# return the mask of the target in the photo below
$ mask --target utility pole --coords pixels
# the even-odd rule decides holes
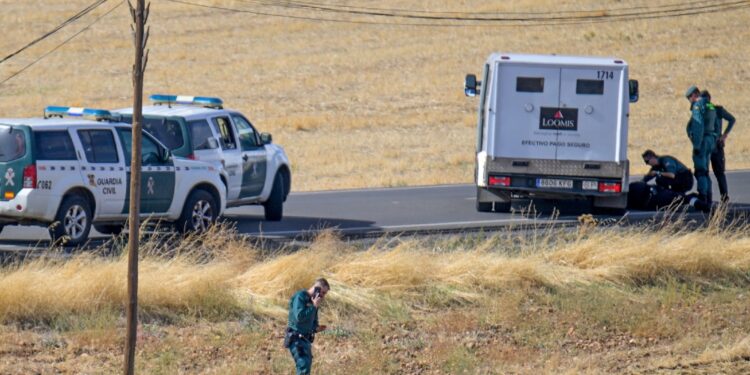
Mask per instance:
[[[130,170],[129,225],[128,254],[128,275],[127,332],[124,369],[126,375],[134,375],[135,355],[138,319],[138,264],[141,188],[142,111],[143,89],[143,79],[148,59],[148,53],[145,49],[148,39],[149,31],[144,29],[148,18],[150,3],[147,7],[144,0],[136,0],[136,8],[128,1],[129,7],[133,22],[131,29],[133,33],[135,52],[135,61],[133,67],[133,85],[134,89],[132,133],[132,150]]]

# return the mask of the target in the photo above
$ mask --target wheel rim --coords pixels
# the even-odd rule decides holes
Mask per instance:
[[[203,231],[207,230],[210,226],[213,220],[213,210],[211,205],[208,201],[202,200],[197,201],[192,210],[191,221],[192,225],[192,229],[198,231]]]
[[[83,235],[87,226],[88,218],[85,209],[79,205],[73,205],[68,208],[63,221],[63,225],[65,230],[65,234],[74,240],[80,239]]]

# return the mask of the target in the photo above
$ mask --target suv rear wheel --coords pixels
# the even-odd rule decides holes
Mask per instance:
[[[283,205],[285,194],[283,177],[278,172],[274,179],[272,190],[269,199],[263,203],[265,216],[265,219],[269,221],[280,221],[283,216]]]
[[[177,222],[178,230],[183,233],[189,231],[204,232],[210,228],[217,220],[218,206],[213,196],[205,190],[199,189],[192,192],[187,199],[180,217]]]
[[[87,240],[91,227],[92,215],[89,202],[81,196],[77,195],[73,195],[65,198],[61,204],[55,219],[55,222],[50,229],[50,234],[54,242],[62,238],[67,238],[66,245],[77,246],[83,243]]]

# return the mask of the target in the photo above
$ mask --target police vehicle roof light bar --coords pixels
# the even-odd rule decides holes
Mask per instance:
[[[55,106],[49,106],[45,108],[44,115],[45,118],[57,117],[61,118],[66,117],[77,117],[97,121],[112,121],[112,115],[108,110],[88,108]]]
[[[149,99],[156,105],[169,105],[173,104],[201,106],[206,108],[221,109],[223,108],[223,103],[222,99],[215,97],[186,96],[180,95],[170,95],[156,94],[150,96]]]

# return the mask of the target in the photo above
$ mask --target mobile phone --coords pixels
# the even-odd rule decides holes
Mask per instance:
[[[317,286],[314,289],[313,294],[313,298],[318,298],[318,297],[320,294],[321,288]]]

